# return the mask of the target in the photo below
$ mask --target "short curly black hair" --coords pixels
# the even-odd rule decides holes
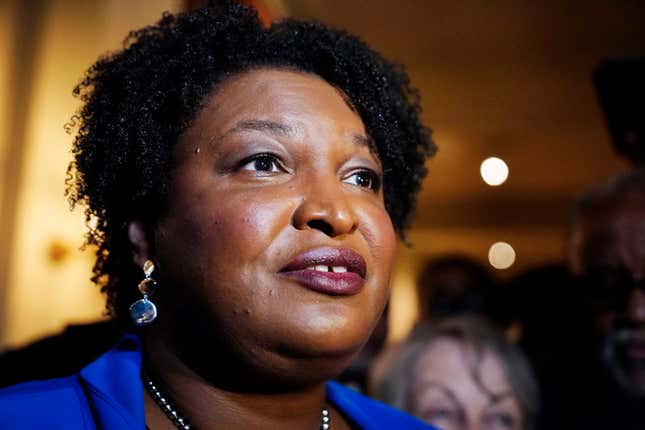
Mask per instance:
[[[153,223],[167,192],[172,148],[179,136],[190,124],[214,87],[228,77],[249,70],[266,67],[284,68],[317,75],[343,92],[362,119],[383,165],[385,205],[397,232],[402,235],[410,220],[419,188],[426,173],[425,160],[436,151],[429,130],[420,123],[420,98],[403,69],[388,62],[356,37],[321,24],[287,19],[265,28],[254,10],[232,1],[221,1],[196,10],[175,15],[166,12],[156,24],[131,32],[126,39],[122,50],[102,57],[89,70],[73,92],[84,104],[71,121],[77,132],[73,146],[74,159],[68,168],[67,195],[72,206],[83,203],[89,231],[85,243],[98,246],[92,279],[107,296],[107,312],[119,320],[127,319],[129,305],[137,298],[136,284],[141,272],[133,263],[127,228],[129,222],[138,219]]]

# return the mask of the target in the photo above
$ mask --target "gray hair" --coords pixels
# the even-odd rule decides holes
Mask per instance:
[[[420,358],[433,342],[439,338],[451,338],[471,348],[478,358],[487,352],[492,353],[500,362],[513,393],[521,407],[523,428],[529,430],[534,428],[539,408],[539,394],[537,382],[525,357],[518,347],[506,341],[502,335],[485,320],[470,316],[460,316],[446,319],[438,323],[423,323],[416,327],[408,339],[398,349],[390,367],[384,374],[383,378],[376,383],[374,397],[395,407],[409,412],[411,406],[410,397],[412,383],[415,377],[414,370]],[[476,365],[482,360],[474,360],[470,370],[473,378],[485,393],[490,392],[481,381],[480,366]]]

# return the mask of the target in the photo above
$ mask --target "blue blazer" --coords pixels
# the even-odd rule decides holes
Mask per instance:
[[[77,374],[61,378],[23,383],[0,390],[0,430],[36,429],[41,430],[77,429],[98,430],[126,429],[145,430],[145,421],[141,372],[141,342],[137,336],[131,334],[125,336],[116,346],[85,367]],[[368,430],[389,429],[432,430],[430,426],[402,412],[363,396],[334,382],[327,382],[327,400],[341,411],[359,428]]]

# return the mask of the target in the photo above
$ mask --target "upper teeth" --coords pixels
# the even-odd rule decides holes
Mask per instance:
[[[336,266],[318,265],[314,265],[316,266],[311,266],[307,267],[307,270],[312,270],[324,272],[328,272],[341,273],[347,272],[347,267],[343,266]]]

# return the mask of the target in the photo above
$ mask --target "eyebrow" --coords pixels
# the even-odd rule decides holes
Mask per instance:
[[[352,133],[351,136],[353,142],[360,146],[366,147],[367,148],[371,151],[376,150],[376,146],[375,143],[371,137],[362,134],[356,133]]]
[[[243,131],[256,131],[267,132],[282,136],[289,136],[295,134],[294,128],[286,124],[270,120],[248,119],[237,123],[230,129],[223,134],[220,139],[232,133]],[[375,142],[372,138],[361,133],[351,133],[350,138],[356,145],[364,147],[379,158]]]
[[[430,381],[423,381],[421,387],[427,390],[432,388],[436,389],[458,406],[458,407],[463,409],[464,405],[457,397],[453,390],[448,387],[441,382],[435,381],[430,380]]]
[[[223,134],[226,135],[236,132],[245,131],[258,131],[267,132],[284,136],[290,135],[294,133],[293,128],[289,125],[268,120],[251,119],[239,122],[232,128]]]

